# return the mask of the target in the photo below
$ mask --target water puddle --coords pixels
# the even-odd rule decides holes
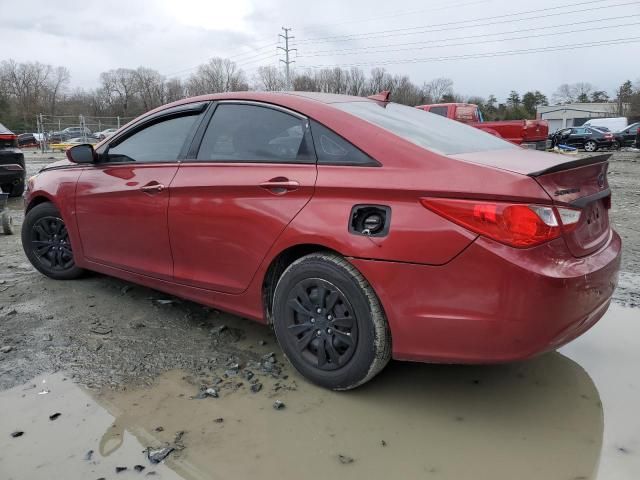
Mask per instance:
[[[149,388],[97,393],[85,391],[59,374],[38,378],[29,384],[0,393],[0,478],[11,479],[139,478],[153,469],[159,478],[208,479],[370,478],[505,479],[635,479],[640,475],[640,421],[636,412],[640,401],[638,382],[640,316],[637,310],[613,306],[605,318],[587,334],[558,352],[517,364],[484,367],[392,363],[376,380],[354,392],[336,393],[316,388],[297,377],[298,389],[270,394],[270,387],[255,395],[245,390],[223,392],[220,398],[191,399],[198,387],[183,371],[165,373]],[[186,448],[172,452],[164,463],[152,466],[142,452],[146,446],[174,445],[177,432],[184,432],[179,443]],[[275,400],[283,401],[285,409],[273,409]],[[12,439],[10,433],[19,429],[25,434]],[[132,468],[138,463],[146,468],[140,474]],[[95,450],[91,461],[83,459],[89,450]],[[129,467],[119,475],[114,472],[117,466]],[[48,418],[57,411],[63,414],[54,421]],[[38,395],[44,388],[51,393]]]

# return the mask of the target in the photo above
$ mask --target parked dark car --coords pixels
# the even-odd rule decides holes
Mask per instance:
[[[17,140],[19,148],[34,147],[40,145],[36,138],[34,134],[30,133],[26,133],[18,135]]]
[[[47,139],[49,143],[56,143],[63,142],[72,138],[83,137],[87,138],[92,137],[92,133],[90,129],[86,127],[74,126],[63,129],[58,132],[53,132],[48,135]]]
[[[25,167],[24,156],[18,147],[17,135],[0,124],[0,186],[3,192],[9,194],[9,196],[20,196],[24,192],[25,182]]]
[[[628,147],[632,146],[636,139],[637,132],[640,127],[640,122],[637,122],[630,125],[623,130],[619,131],[614,134],[614,144],[615,148]]]
[[[559,130],[551,136],[552,146],[561,144],[583,149],[588,152],[594,152],[601,148],[611,148],[614,143],[614,135],[609,132],[603,132],[593,127],[572,127]]]
[[[314,93],[235,92],[184,99],[141,116],[95,147],[79,144],[66,151],[67,159],[44,168],[28,181],[22,236],[24,251],[36,270],[59,280],[77,278],[86,270],[95,270],[272,325],[284,353],[304,376],[325,387],[351,389],[371,379],[391,359],[455,363],[492,363],[522,359],[557,348],[587,331],[609,307],[620,263],[621,240],[609,224],[611,197],[607,180],[608,154],[576,159],[526,149],[465,124],[413,108],[389,102],[384,94],[366,98]]]

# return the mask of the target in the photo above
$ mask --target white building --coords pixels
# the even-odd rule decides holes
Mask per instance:
[[[547,120],[549,124],[549,132],[552,133],[559,129],[574,126],[579,126],[588,120],[594,118],[600,118],[619,117],[617,103],[574,103],[570,104],[537,107],[537,118]],[[628,105],[623,105],[623,111],[627,111]]]

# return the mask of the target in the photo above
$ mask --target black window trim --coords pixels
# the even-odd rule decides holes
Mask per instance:
[[[207,115],[203,115],[211,105],[212,101],[198,101],[167,108],[144,117],[110,140],[97,151],[99,157],[105,157],[97,165],[114,164],[120,165],[129,164],[141,164],[139,165],[174,163],[181,163],[188,153],[188,148],[201,125],[203,120]],[[109,161],[108,156],[109,149],[116,146],[135,134],[140,131],[157,123],[174,118],[192,115],[200,115],[184,142],[177,159],[173,160],[161,160],[150,162],[136,162],[135,160]]]
[[[315,119],[310,119],[318,124],[346,142],[354,148],[358,150],[371,160],[367,163],[347,162],[322,162],[318,159],[318,155],[315,149],[316,141],[313,137],[313,129],[310,123],[310,127],[311,135],[318,166],[334,166],[357,167],[373,167],[375,168],[382,167],[382,164],[366,152],[341,135],[331,128]]]
[[[240,165],[263,164],[286,165],[317,165],[317,157],[311,131],[310,122],[308,117],[294,110],[271,103],[251,100],[238,100],[230,99],[213,101],[209,109],[204,116],[190,145],[185,156],[180,163],[207,164],[235,164]],[[203,141],[206,132],[218,106],[228,104],[249,105],[273,110],[288,114],[305,122],[305,133],[303,139],[309,132],[310,146],[314,158],[304,161],[278,161],[274,159],[263,160],[241,161],[243,162],[220,160],[198,160],[197,155]]]

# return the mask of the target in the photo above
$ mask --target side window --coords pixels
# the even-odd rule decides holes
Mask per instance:
[[[445,117],[447,117],[448,110],[448,106],[439,106],[435,107],[431,107],[428,112],[431,113],[439,115]]]
[[[116,145],[107,150],[109,161],[142,162],[169,161],[177,160],[188,137],[198,117],[197,113],[158,121],[134,133]]]
[[[312,119],[311,126],[315,149],[319,164],[340,165],[380,166],[380,164],[353,145],[338,135]]]
[[[307,121],[273,108],[252,105],[236,104],[220,104],[216,109],[203,137],[196,159],[203,161],[294,163],[316,163],[310,144]]]

